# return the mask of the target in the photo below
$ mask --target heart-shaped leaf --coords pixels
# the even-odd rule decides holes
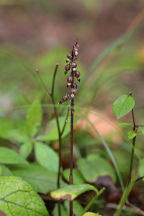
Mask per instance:
[[[6,164],[25,164],[29,163],[25,160],[19,155],[14,151],[8,148],[2,147],[0,147],[0,162]]]
[[[119,119],[126,115],[127,114],[134,108],[135,102],[132,96],[131,95],[127,95],[125,94],[116,99],[114,103],[113,104],[113,111],[117,119]]]
[[[0,177],[0,192],[1,190],[0,197],[0,210],[6,214],[8,216],[16,216],[20,215],[25,216],[23,215],[38,216],[49,216],[49,215],[45,206],[42,200],[29,184],[23,180],[21,178],[12,176],[7,177],[3,176],[5,177]]]
[[[58,170],[58,156],[56,152],[51,148],[45,144],[38,142],[36,142],[34,146],[35,150],[35,154],[37,162],[44,167],[49,169],[50,170],[57,172]]]
[[[58,189],[52,192],[51,191],[51,196],[53,199],[60,200],[73,200],[78,196],[83,193],[87,191],[91,191],[90,190],[97,192],[95,193],[98,193],[98,190],[96,189],[97,188],[89,184],[80,184],[78,185],[69,185],[65,187]]]

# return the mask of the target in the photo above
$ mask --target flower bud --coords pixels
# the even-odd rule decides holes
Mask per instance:
[[[77,91],[77,89],[76,88],[72,88],[71,90],[71,94],[72,94],[76,95]]]
[[[65,70],[67,71],[70,70],[70,64],[69,64],[65,66]]]
[[[71,76],[70,75],[67,79],[68,84],[69,83],[72,83],[73,81],[73,77]]]
[[[77,85],[78,84],[74,83],[72,84],[72,88],[73,88],[77,89]]]
[[[72,62],[72,68],[76,68],[77,66],[78,65],[74,62]]]
[[[80,72],[79,71],[75,71],[75,77],[78,78],[80,77]]]
[[[67,53],[67,58],[70,59],[71,59],[72,56],[70,52],[68,55]]]
[[[69,97],[69,95],[67,94],[62,97],[62,102],[67,101]]]

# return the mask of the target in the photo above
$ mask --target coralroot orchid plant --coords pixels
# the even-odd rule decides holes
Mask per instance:
[[[69,74],[67,73],[70,72],[69,76],[67,78],[67,87],[70,88],[70,92],[69,94],[67,93],[63,96],[61,102],[59,103],[62,103],[70,99],[70,104],[71,104],[70,108],[71,116],[71,122],[70,139],[70,169],[69,184],[73,185],[73,144],[73,130],[74,112],[74,100],[75,96],[77,93],[77,84],[75,83],[75,79],[80,82],[80,73],[81,72],[77,71],[77,66],[76,62],[78,55],[78,50],[79,46],[77,42],[75,42],[72,49],[71,53],[68,53],[66,61],[66,63],[68,63],[65,67],[65,74]],[[74,202],[70,201],[70,216],[73,216],[73,203]]]

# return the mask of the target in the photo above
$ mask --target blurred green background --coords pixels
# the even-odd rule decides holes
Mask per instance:
[[[13,128],[13,123],[12,119],[24,120],[25,116],[30,104],[37,99],[44,105],[43,114],[44,118],[43,127],[53,116],[53,111],[48,104],[52,104],[50,98],[48,98],[39,76],[36,72],[37,69],[50,92],[53,73],[56,64],[58,63],[59,67],[56,79],[55,92],[56,104],[60,101],[62,96],[66,91],[66,78],[64,71],[66,56],[75,41],[78,40],[80,47],[78,63],[81,74],[81,81],[76,98],[76,115],[84,113],[102,137],[106,140],[116,159],[124,181],[127,177],[129,158],[131,146],[127,138],[127,129],[124,130],[118,126],[112,111],[112,105],[115,99],[122,94],[127,94],[132,92],[136,102],[135,110],[137,123],[144,124],[144,40],[144,0],[73,0],[69,1],[65,0],[0,0],[0,138],[0,145],[6,145],[10,146],[11,142],[14,149],[16,148],[13,142],[10,138],[7,132]],[[97,136],[95,131],[88,127],[87,121],[79,120],[76,127],[75,140],[75,157],[86,156],[90,153],[96,153],[105,158],[111,163],[110,159]],[[141,134],[137,138],[135,165],[135,173],[137,170],[138,158],[143,160],[143,138]],[[67,136],[63,141],[63,157],[68,158],[69,151],[66,145],[70,142]],[[128,115],[123,121],[131,121],[131,115]],[[59,145],[54,142],[53,147],[56,151]],[[95,203],[95,205],[100,207],[104,203]],[[140,199],[144,198],[143,194]],[[46,108],[48,105],[48,112]]]
[[[121,172],[125,178],[127,171],[128,154],[131,150],[126,138],[127,131],[124,131],[117,126],[115,117],[112,112],[112,104],[115,99],[122,94],[132,92],[136,102],[136,107],[135,111],[137,120],[140,124],[144,124],[144,93],[144,40],[143,36],[144,32],[144,0],[139,0],[135,1],[131,0],[73,0],[69,1],[65,0],[0,0],[0,117],[13,118],[23,118],[29,106],[35,99],[39,99],[43,104],[52,103],[46,98],[46,94],[39,77],[35,71],[37,68],[50,91],[52,78],[55,65],[58,63],[59,67],[56,79],[55,94],[57,104],[66,90],[66,78],[64,74],[64,69],[66,56],[71,48],[74,41],[78,39],[80,47],[78,64],[81,75],[81,82],[76,100],[76,105],[80,108],[81,112],[86,108],[88,111],[88,117],[102,136],[106,138],[120,166]],[[74,142],[78,144],[80,150],[84,150],[82,154],[85,156],[89,152],[97,152],[102,156],[107,157],[102,148],[97,148],[99,141],[95,139],[96,135],[92,130],[87,130],[87,124],[81,120],[76,128],[84,128],[80,133],[76,133]],[[143,157],[141,150],[143,150],[143,140],[140,134],[137,145],[139,157]],[[129,114],[126,120],[131,119]],[[0,129],[4,126],[1,124]]]

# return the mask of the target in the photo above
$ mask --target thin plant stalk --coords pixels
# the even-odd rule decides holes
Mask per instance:
[[[60,188],[60,183],[61,167],[61,148],[62,144],[61,133],[59,119],[57,108],[55,105],[56,105],[54,95],[55,80],[59,64],[58,66],[58,63],[55,67],[53,77],[51,91],[51,93],[48,93],[48,89],[45,83],[39,73],[37,73],[44,89],[45,89],[45,91],[48,97],[50,97],[52,102],[55,116],[57,127],[58,132],[59,144],[59,148],[58,152],[59,156],[58,173],[57,178],[57,188]],[[61,207],[59,202],[58,205],[58,216],[61,216]],[[38,70],[37,72],[39,72]]]
[[[134,159],[135,148],[136,140],[136,136],[135,136],[132,141],[132,149],[131,153],[130,164],[129,173],[128,180],[127,184],[129,184],[131,180],[132,176],[132,174]],[[134,109],[133,108],[131,112],[132,116],[133,126],[133,131],[136,132],[137,132],[137,129],[135,119]]]
[[[125,203],[128,198],[129,194],[132,189],[132,188],[135,183],[135,179],[133,180],[131,180],[126,187],[122,196],[119,204],[115,213],[114,212],[114,216],[120,216],[121,214],[122,209],[123,211],[123,207]]]
[[[78,48],[79,46],[77,42],[75,43],[74,44],[72,50],[67,56],[66,63],[68,63],[65,67],[65,76],[70,70],[70,74],[67,78],[67,89],[69,86],[70,90],[70,94],[65,94],[60,102],[60,103],[64,103],[66,101],[70,98],[70,109],[71,117],[70,122],[71,120],[70,127],[70,167],[69,184],[72,185],[73,183],[73,168],[74,164],[73,153],[74,144],[73,140],[74,134],[74,100],[75,96],[77,93],[77,85],[75,82],[75,77],[80,83],[80,73],[81,72],[77,71],[77,65],[75,61],[77,60],[78,54]],[[71,200],[70,199],[69,204],[70,208],[69,213],[70,216],[73,216],[73,201]]]

